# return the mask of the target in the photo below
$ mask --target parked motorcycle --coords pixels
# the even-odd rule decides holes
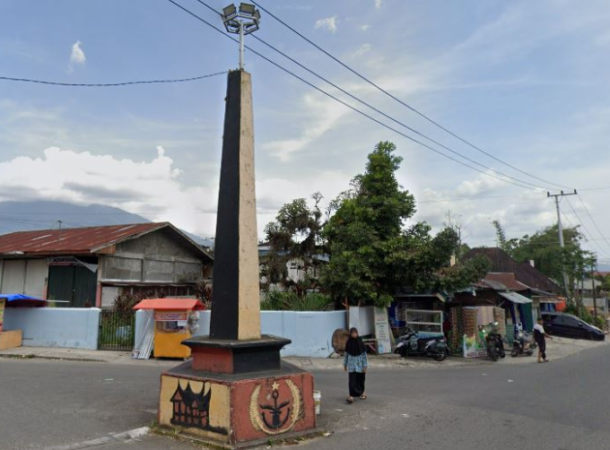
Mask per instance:
[[[449,353],[446,339],[443,337],[421,337],[418,332],[409,329],[406,334],[405,334],[398,339],[395,351],[398,354],[403,357],[412,356],[421,356],[430,357],[439,362],[445,360]]]
[[[504,348],[503,338],[498,331],[498,322],[492,322],[484,329],[487,352],[488,356],[495,362],[499,358],[503,358],[506,356]]]
[[[516,326],[516,330],[513,345],[511,352],[511,357],[516,357],[520,355],[531,356],[534,352],[537,347],[532,335],[523,330],[522,326],[519,322]]]

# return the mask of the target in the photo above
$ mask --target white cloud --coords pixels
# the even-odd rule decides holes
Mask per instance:
[[[163,148],[158,147],[156,156],[151,161],[137,161],[129,159],[119,159],[109,155],[94,155],[88,152],[80,152],[53,147],[45,149],[41,158],[19,157],[0,163],[0,201],[19,200],[23,201],[52,200],[86,205],[96,203],[121,208],[156,221],[169,221],[188,231],[209,235],[214,233],[217,196],[216,190],[202,187],[187,187],[180,181],[181,171],[174,167],[174,161],[166,155]]]
[[[77,64],[84,65],[86,62],[86,56],[84,51],[81,47],[82,44],[79,40],[72,45],[70,60],[70,64]]]
[[[366,43],[362,45],[354,52],[353,56],[356,57],[360,57],[364,55],[369,52],[372,48],[371,44],[367,43]]]
[[[268,142],[263,144],[263,149],[275,155],[282,161],[288,161],[293,154],[302,150],[336,126],[338,121],[350,111],[345,106],[330,99],[322,98],[318,95],[314,94],[306,94],[302,102],[306,112],[301,122],[305,124],[305,128],[301,133],[300,137],[293,138]]]
[[[364,24],[359,27],[361,31],[364,31],[365,32],[369,30],[370,29],[370,25],[366,24]]]
[[[324,28],[333,33],[337,32],[337,26],[339,22],[337,16],[332,16],[334,17],[330,17],[322,19],[317,20],[315,24],[315,29]]]
[[[382,0],[375,0],[375,7],[376,9],[380,9],[382,5]]]
[[[120,208],[132,213],[139,214],[153,221],[168,221],[185,230],[204,236],[211,236],[215,234],[218,191],[218,180],[212,180],[212,187],[188,186],[181,181],[181,170],[176,168],[173,160],[162,147],[157,147],[156,155],[152,159],[145,161],[122,159],[109,155],[95,155],[85,151],[81,152],[51,147],[43,151],[40,157],[19,157],[0,163],[0,201],[31,201],[40,200],[59,201],[81,205],[100,204]],[[300,180],[272,177],[258,181],[256,185],[258,212],[258,232],[262,239],[265,225],[274,219],[280,207],[296,198],[308,198],[316,191],[322,192],[326,197],[324,205],[346,188],[352,175],[330,170],[320,170],[320,179],[313,184],[307,179]]]

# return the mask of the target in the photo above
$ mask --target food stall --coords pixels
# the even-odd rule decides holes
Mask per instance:
[[[4,350],[17,347],[21,347],[23,338],[22,330],[7,330],[4,324],[6,313],[6,308],[21,307],[41,307],[46,305],[47,301],[40,299],[20,294],[0,294],[0,350]]]
[[[194,299],[179,299],[164,298],[160,299],[151,299],[143,300],[134,307],[135,310],[154,310],[154,348],[153,353],[155,358],[188,358],[191,354],[190,348],[181,344],[186,339],[191,337],[193,330],[193,324],[196,320],[197,312],[205,309],[205,305],[201,301]]]

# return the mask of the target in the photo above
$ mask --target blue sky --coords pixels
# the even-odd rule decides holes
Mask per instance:
[[[610,186],[607,124],[610,117],[610,10],[604,0],[582,2],[563,0],[470,1],[340,0],[333,1],[260,0],[260,3],[357,70],[455,132],[503,160],[548,181],[581,189]],[[54,199],[80,203],[106,203],[158,220],[168,220],[201,235],[213,235],[221,144],[225,76],[190,83],[98,89],[53,87],[0,81],[0,200]],[[393,140],[404,159],[398,178],[419,200],[417,220],[424,220],[441,227],[448,210],[462,218],[466,240],[473,245],[494,245],[493,219],[501,220],[512,238],[554,223],[556,211],[544,192],[521,189],[457,165],[361,117],[248,53],[246,69],[253,73],[260,232],[284,202],[319,191],[329,200],[348,187],[350,178],[363,170],[367,154],[379,140]],[[164,0],[36,1],[4,0],[0,5],[0,75],[70,82],[107,82],[196,76],[237,67],[237,46]],[[261,29],[257,35],[376,107],[484,165],[535,183],[539,182],[506,167],[458,141],[370,87],[263,13]],[[591,234],[588,247],[610,258],[610,246],[601,237],[578,198],[562,202],[567,224],[584,221]],[[604,235],[609,238],[608,190],[582,191],[582,198]],[[335,95],[346,97],[251,39],[248,44]],[[194,0],[178,0],[184,6],[220,26],[220,20]],[[218,10],[227,2],[208,0]]]

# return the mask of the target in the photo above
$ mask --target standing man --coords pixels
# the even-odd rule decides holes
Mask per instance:
[[[552,337],[546,333],[543,327],[543,319],[539,318],[536,325],[534,325],[534,338],[537,344],[539,349],[538,358],[538,363],[544,362],[548,362],[546,355],[546,338],[552,339]]]

